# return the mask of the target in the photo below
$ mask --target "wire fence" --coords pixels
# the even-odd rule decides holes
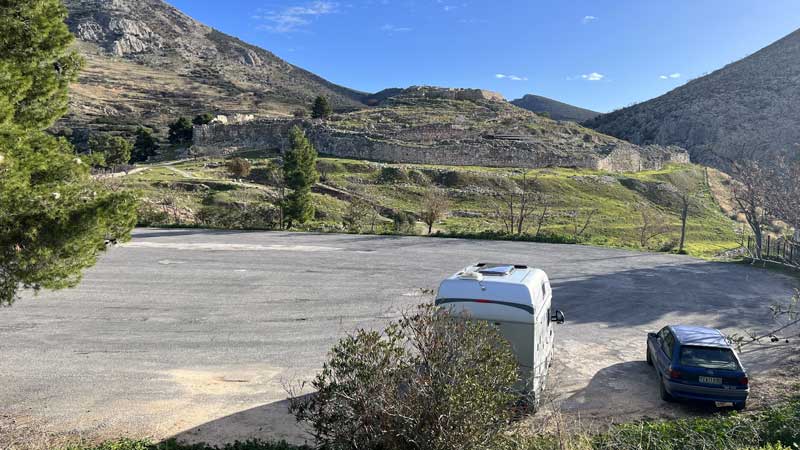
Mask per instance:
[[[767,235],[762,239],[761,260],[775,262],[800,269],[800,243],[789,240],[785,238],[774,238]],[[752,236],[748,236],[747,243],[747,248],[752,258],[758,259],[757,245],[756,239]]]

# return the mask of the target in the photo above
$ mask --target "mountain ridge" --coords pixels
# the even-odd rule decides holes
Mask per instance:
[[[800,43],[800,29],[756,52],[700,78],[695,79],[659,97],[591,119],[584,124],[603,133],[639,144],[677,145],[689,149],[693,160],[724,169],[729,167],[732,161],[742,158],[768,160],[783,155],[798,155],[798,144],[800,140]]]
[[[88,63],[72,90],[71,111],[65,122],[75,124],[92,124],[97,122],[142,123],[164,124],[180,115],[190,115],[209,111],[221,113],[253,113],[269,115],[289,115],[296,109],[307,108],[317,95],[326,95],[337,110],[351,110],[364,107],[361,100],[365,93],[334,84],[306,70],[290,64],[268,51],[200,23],[162,0],[64,0],[69,12],[67,24],[76,37],[76,47]]]
[[[577,122],[583,122],[594,118],[601,114],[601,113],[572,105],[549,98],[533,94],[527,94],[522,97],[511,101],[512,104],[536,113],[547,113],[553,120],[565,120]]]

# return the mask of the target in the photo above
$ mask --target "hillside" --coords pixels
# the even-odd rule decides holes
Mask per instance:
[[[535,179],[537,195],[549,204],[541,232],[548,239],[568,242],[574,238],[576,221],[584,221],[593,210],[597,210],[580,241],[597,245],[640,247],[641,208],[668,225],[670,229],[646,246],[654,250],[673,248],[679,234],[680,206],[674,185],[689,182],[697,192],[692,204],[687,251],[696,256],[711,256],[738,246],[737,223],[723,214],[706,184],[702,167],[688,165],[671,165],[659,171],[617,174],[580,169],[519,169],[406,164],[387,164],[348,159],[322,158],[317,162],[322,181],[314,189],[315,219],[303,229],[317,231],[393,232],[392,219],[402,212],[419,218],[425,194],[432,191],[448,198],[448,215],[434,229],[447,234],[502,233],[504,229],[496,208],[502,197],[522,184],[524,174],[528,181]],[[224,158],[206,158],[169,165],[143,165],[137,173],[113,181],[129,189],[134,189],[143,196],[140,224],[150,226],[186,225],[219,228],[255,228],[270,229],[276,227],[280,188],[273,177],[278,157],[274,152],[246,151]],[[225,167],[225,161],[235,156],[247,158],[252,164],[252,172],[245,180],[236,179]],[[376,213],[353,209],[355,199],[363,200],[375,207]],[[357,229],[349,228],[346,223],[354,216],[358,218]],[[425,232],[420,222],[414,230],[404,232]],[[535,233],[536,227],[532,218],[529,233]],[[536,205],[537,214],[542,213],[540,200]]]
[[[559,120],[579,122],[583,122],[597,117],[600,113],[561,102],[549,98],[536,95],[528,94],[521,98],[511,101],[512,104],[536,113],[545,113],[555,120]]]
[[[668,162],[688,162],[688,157],[682,149],[653,146],[642,147],[605,135],[571,122],[555,121],[514,106],[495,93],[476,89],[458,89],[417,86],[402,90],[393,90],[374,96],[372,108],[334,115],[326,120],[263,119],[241,124],[212,124],[195,129],[194,149],[204,155],[218,155],[241,149],[274,150],[284,148],[288,140],[289,129],[296,124],[303,127],[314,145],[321,153],[341,157],[390,162],[501,167],[576,167],[615,171],[635,171],[660,168]]]
[[[660,97],[598,117],[585,123],[588,127],[640,144],[680,145],[690,151],[693,161],[725,168],[731,158],[752,157],[768,160],[776,154],[797,153],[800,140],[800,29],[765,48],[745,58],[703,77],[694,80]]]
[[[228,114],[243,113],[262,115],[286,115],[299,108],[307,108],[317,95],[327,95],[338,110],[350,110],[362,107],[362,93],[333,84],[320,77],[286,62],[266,50],[253,46],[199,23],[161,0],[64,0],[69,12],[68,25],[77,38],[77,47],[86,60],[85,68],[72,90],[70,115],[63,122],[70,126],[89,126],[96,128],[103,124],[163,124],[179,115],[189,115],[209,111]]]

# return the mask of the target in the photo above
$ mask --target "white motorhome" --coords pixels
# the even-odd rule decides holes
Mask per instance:
[[[442,282],[436,297],[436,305],[447,308],[454,314],[463,314],[472,319],[493,323],[510,343],[519,365],[520,380],[516,387],[532,397],[536,405],[544,387],[549,366],[552,361],[554,345],[554,323],[564,323],[563,312],[552,310],[552,292],[548,278],[544,271],[522,265],[479,263],[465,268]]]

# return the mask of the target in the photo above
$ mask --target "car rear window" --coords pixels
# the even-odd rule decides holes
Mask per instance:
[[[734,370],[740,370],[739,364],[732,350],[727,348],[702,347],[698,346],[685,346],[681,348],[680,359],[680,364],[686,366],[697,367],[709,369]]]

